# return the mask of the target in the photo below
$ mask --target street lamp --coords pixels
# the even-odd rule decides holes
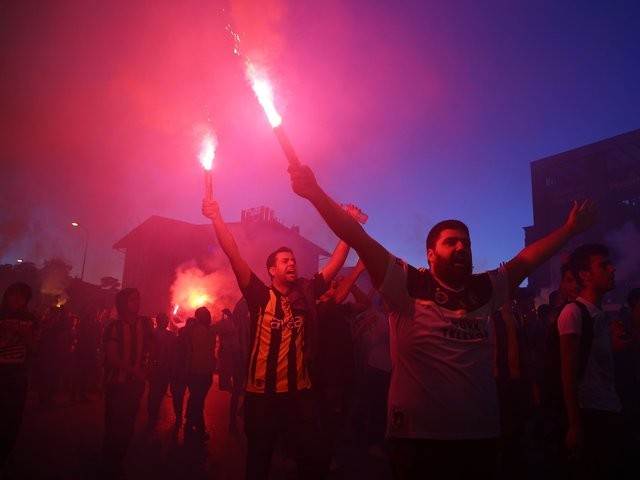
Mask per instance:
[[[86,261],[87,252],[89,237],[89,233],[88,229],[84,226],[74,221],[75,222],[71,222],[71,225],[76,228],[80,228],[84,230],[85,232],[85,245],[84,250],[82,267],[81,276],[81,280],[85,279],[84,278],[84,274]]]

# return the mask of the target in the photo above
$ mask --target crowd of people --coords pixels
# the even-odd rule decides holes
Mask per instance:
[[[184,322],[160,312],[153,319],[139,315],[140,293],[134,288],[126,288],[117,293],[114,308],[95,309],[80,317],[64,307],[51,307],[39,319],[29,312],[27,306],[31,294],[29,285],[18,283],[7,288],[0,318],[3,337],[1,354],[8,355],[10,346],[21,348],[19,368],[3,366],[3,427],[11,420],[12,429],[3,429],[3,464],[15,443],[29,386],[40,408],[46,409],[103,400],[105,417],[102,470],[106,478],[122,478],[124,461],[138,415],[146,415],[146,426],[152,429],[168,412],[160,407],[165,398],[172,408],[175,429],[183,429],[185,442],[203,442],[209,438],[204,419],[205,399],[217,373],[219,390],[230,392],[228,430],[237,435],[244,425],[244,398],[250,340],[250,318],[246,299],[241,299],[232,311],[224,309],[214,323],[208,308],[200,307]],[[319,300],[318,363],[313,375],[317,382],[316,399],[323,424],[327,426],[314,449],[328,453],[323,469],[336,468],[345,431],[353,424],[353,434],[364,447],[375,445],[382,456],[389,455],[384,443],[384,406],[386,402],[386,388],[371,388],[367,372],[369,352],[382,346],[387,377],[390,367],[388,349],[388,328],[382,311],[373,308],[369,297],[354,284],[364,268],[360,262],[347,277],[336,277]],[[285,463],[294,456],[295,442],[278,444],[279,454]],[[383,332],[380,340],[373,340],[374,330]],[[354,302],[343,303],[350,293],[354,294]],[[13,297],[20,297],[20,303],[12,306]],[[140,404],[146,391],[145,404]]]
[[[563,263],[559,288],[539,307],[517,287],[531,272],[595,222],[596,209],[592,202],[574,203],[564,226],[528,246],[494,271],[473,273],[470,230],[459,220],[446,220],[433,226],[425,242],[429,268],[416,268],[391,254],[362,228],[359,208],[337,204],[322,190],[308,166],[290,167],[293,192],[309,200],[340,239],[329,261],[310,280],[298,276],[295,252],[284,246],[265,259],[270,282],[264,283],[244,259],[214,200],[204,199],[202,207],[234,272],[242,299],[232,311],[225,308],[214,322],[211,311],[202,306],[177,330],[166,313],[158,313],[154,319],[140,315],[140,291],[128,287],[116,293],[114,314],[108,307],[77,316],[56,306],[39,319],[29,312],[30,286],[19,282],[6,288],[0,310],[1,442],[0,460],[4,463],[16,440],[30,383],[42,405],[51,405],[64,394],[72,403],[104,398],[103,472],[107,478],[123,478],[123,465],[145,390],[148,427],[159,421],[163,399],[170,395],[176,429],[183,428],[185,442],[201,443],[210,439],[205,420],[205,402],[217,371],[220,389],[229,392],[228,432],[244,432],[247,441],[245,471],[247,479],[267,479],[274,454],[291,458],[301,479],[326,478],[342,465],[346,441],[360,443],[370,455],[388,462],[396,479],[433,478],[635,478],[640,442],[640,288],[629,292],[627,306],[613,317],[604,311],[603,297],[615,287],[615,268],[605,245],[589,244],[576,248]],[[345,276],[338,275],[351,247],[358,253],[358,264]],[[364,293],[355,282],[366,273],[375,289]]]

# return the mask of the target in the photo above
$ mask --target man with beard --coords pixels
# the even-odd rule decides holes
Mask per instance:
[[[396,478],[472,478],[494,478],[496,471],[500,431],[498,402],[493,372],[494,337],[489,314],[499,308],[532,271],[556,252],[572,237],[590,227],[595,221],[595,207],[592,202],[574,203],[566,224],[548,236],[528,246],[511,260],[496,270],[473,275],[471,245],[468,227],[458,220],[447,220],[434,226],[428,235],[426,245],[429,270],[415,268],[388,252],[319,187],[313,174],[307,166],[289,167],[294,192],[310,201],[337,235],[355,249],[367,268],[375,287],[380,289],[389,309],[392,372],[387,415],[387,434],[393,445],[392,461]]]
[[[250,331],[250,352],[248,374],[245,386],[245,431],[247,439],[246,479],[268,479],[272,455],[278,440],[282,440],[295,459],[300,479],[324,479],[328,470],[328,457],[322,450],[319,417],[311,390],[312,384],[309,368],[317,347],[317,313],[314,302],[327,290],[329,283],[344,263],[349,249],[345,242],[340,242],[328,263],[311,279],[298,278],[296,257],[291,249],[283,246],[268,256],[266,266],[272,284],[268,286],[257,277],[240,253],[235,240],[223,220],[217,202],[204,199],[201,213],[211,220],[220,246],[228,258],[243,296],[247,302],[251,318]]]

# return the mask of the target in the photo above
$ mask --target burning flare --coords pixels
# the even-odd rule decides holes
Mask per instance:
[[[276,110],[273,99],[273,89],[265,73],[258,71],[248,59],[245,61],[246,67],[246,75],[256,96],[266,115],[270,124],[274,128],[278,127],[282,122],[282,118]]]
[[[207,130],[202,140],[201,144],[201,148],[198,156],[201,164],[205,170],[211,171],[213,165],[213,161],[215,157],[215,150],[217,145],[217,141],[211,132],[212,131]]]
[[[282,125],[282,118],[275,108],[273,97],[273,89],[266,73],[261,69],[256,68],[247,56],[243,55],[240,50],[240,44],[241,40],[239,35],[233,31],[229,24],[226,28],[234,38],[234,54],[242,58],[245,65],[245,74],[255,94],[267,117],[288,161],[291,166],[299,166],[300,164],[298,157],[290,142]]]
[[[212,172],[213,160],[215,156],[215,149],[217,145],[217,140],[210,130],[207,130],[202,140],[199,156],[200,162],[204,169],[205,197],[209,200],[213,200]]]
[[[234,40],[234,48],[233,53],[241,58],[245,65],[245,74],[260,104],[263,108],[270,124],[274,128],[278,127],[282,122],[282,118],[276,110],[273,99],[273,90],[266,73],[261,69],[255,68],[249,58],[242,53],[240,47],[241,39],[240,35],[233,30],[231,25],[227,25],[226,29],[230,33]]]

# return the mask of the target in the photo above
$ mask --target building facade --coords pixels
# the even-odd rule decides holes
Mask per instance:
[[[640,284],[640,129],[638,129],[588,145],[532,162],[531,169],[534,225],[525,228],[525,245],[530,244],[562,225],[574,199],[579,200],[590,198],[598,204],[598,224],[587,232],[574,238],[561,253],[554,257],[529,278],[529,285],[539,292],[545,288],[554,289],[558,287],[561,258],[580,244],[594,242],[605,243],[610,247],[617,270],[617,286],[613,296],[617,302],[624,298],[628,290]]]
[[[170,313],[181,308],[181,314],[189,316],[198,303],[213,308],[212,315],[216,319],[218,309],[231,308],[241,296],[228,261],[218,244],[211,224],[198,225],[153,215],[114,244],[114,248],[123,251],[125,256],[122,283],[123,287],[137,287],[141,294],[141,313],[152,316],[160,312]],[[241,221],[227,224],[237,243],[241,253],[252,269],[264,282],[269,282],[266,266],[266,257],[273,251],[282,246],[290,247],[295,253],[300,276],[310,277],[318,271],[321,258],[331,255],[327,251],[300,235],[298,227],[287,227],[275,218],[273,210],[265,207],[242,211]],[[185,289],[193,289],[195,294],[210,296],[208,300],[195,301],[186,297]]]

